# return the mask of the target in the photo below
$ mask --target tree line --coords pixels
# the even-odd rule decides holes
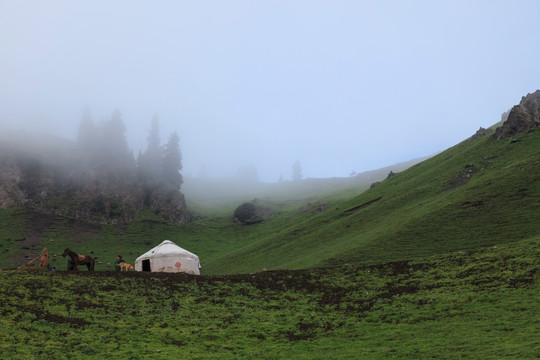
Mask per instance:
[[[153,116],[147,138],[147,148],[139,153],[136,160],[132,152],[129,148],[126,137],[126,129],[120,112],[117,108],[109,119],[103,119],[98,123],[94,122],[88,109],[84,111],[79,127],[77,137],[77,144],[87,160],[95,164],[98,163],[102,164],[108,162],[115,166],[135,168],[139,177],[145,183],[150,185],[164,183],[171,185],[179,190],[183,182],[182,171],[182,156],[178,132],[173,132],[166,143],[162,146],[159,131],[159,120],[157,115]]]

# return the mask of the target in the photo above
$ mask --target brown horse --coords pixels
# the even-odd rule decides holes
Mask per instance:
[[[62,255],[64,257],[68,255],[69,255],[71,259],[68,263],[68,270],[79,270],[78,265],[87,265],[88,271],[93,271],[94,269],[95,260],[92,257],[84,255],[78,254],[68,248],[67,247]]]

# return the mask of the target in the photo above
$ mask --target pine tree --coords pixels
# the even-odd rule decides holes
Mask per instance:
[[[300,181],[302,178],[302,168],[300,162],[301,161],[297,161],[293,164],[292,169],[292,180],[295,181]]]
[[[99,134],[99,130],[92,120],[90,111],[87,107],[83,112],[77,135],[77,144],[80,149],[88,155],[93,155],[99,147],[100,138]]]
[[[130,166],[133,161],[133,156],[128,146],[125,134],[126,130],[120,111],[116,109],[109,120],[104,119],[97,125],[93,122],[89,109],[84,109],[77,136],[77,144],[87,157],[93,161],[101,162],[105,160],[109,161],[124,162],[128,161]]]
[[[156,179],[160,177],[162,165],[162,150],[160,145],[159,124],[159,118],[154,114],[147,139],[147,147],[143,154],[139,154],[138,165],[140,174],[146,179]]]
[[[126,135],[125,137],[126,128],[123,122],[121,113],[119,109],[115,109],[110,120],[104,122],[102,126],[102,137],[103,141],[102,146],[102,150],[109,155],[116,158],[125,158],[129,153],[129,148],[127,142]]]
[[[176,131],[170,136],[168,141],[164,148],[163,152],[162,173],[162,179],[166,182],[172,185],[176,188],[180,189],[183,182],[183,179],[180,170],[182,170],[182,157],[179,145],[179,137]]]

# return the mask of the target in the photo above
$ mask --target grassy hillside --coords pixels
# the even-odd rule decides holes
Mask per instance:
[[[366,358],[375,359],[536,358],[540,350],[538,342],[540,291],[538,276],[540,261],[540,236],[511,243],[414,260],[368,265],[352,265],[291,271],[272,271],[241,275],[215,276],[108,272],[57,272],[28,269],[0,271],[0,291],[2,298],[0,324],[0,352],[2,359],[107,359],[112,358],[147,359],[351,359]]]
[[[242,272],[260,268],[299,268],[323,265],[334,265],[351,262],[372,263],[424,256],[509,242],[540,234],[540,227],[536,219],[540,209],[540,146],[540,131],[520,136],[518,142],[496,141],[486,137],[473,141],[466,141],[401,173],[377,186],[347,201],[335,200],[331,197],[317,199],[327,203],[327,210],[321,214],[305,213],[283,213],[267,224],[255,225],[250,243],[208,263],[217,272]]]
[[[205,274],[247,273],[264,269],[296,269],[352,263],[373,263],[406,259],[511,242],[540,234],[537,218],[540,208],[540,147],[540,130],[519,136],[517,143],[507,140],[495,141],[487,136],[473,141],[465,141],[405,171],[369,190],[367,184],[357,188],[294,198],[265,196],[260,198],[262,205],[273,209],[276,215],[266,222],[249,226],[237,225],[231,218],[235,207],[241,203],[240,199],[207,212],[196,221],[185,225],[172,225],[165,223],[150,212],[129,225],[91,226],[64,218],[39,215],[20,209],[0,211],[0,267],[20,266],[26,258],[37,256],[43,247],[48,247],[50,253],[61,253],[66,246],[99,258],[98,270],[108,269],[105,263],[114,261],[115,255],[120,252],[128,262],[167,238],[200,256]],[[67,263],[58,256],[53,263],[62,270]],[[348,194],[359,194],[351,198]]]
[[[334,198],[347,199],[359,194],[369,188],[372,183],[384,180],[390,172],[400,172],[428,158],[424,157],[370,171],[363,172],[351,177],[320,178],[310,178],[299,181],[285,181],[274,183],[266,183],[254,181],[246,181],[239,178],[186,178],[182,188],[191,211],[206,216],[210,214],[226,215],[233,213],[235,208],[240,204],[255,198],[271,201],[275,203],[302,201],[319,197],[323,194],[332,193]]]

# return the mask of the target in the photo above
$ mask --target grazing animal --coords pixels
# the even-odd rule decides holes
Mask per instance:
[[[119,264],[120,268],[120,271],[124,271],[122,270],[125,269],[125,271],[131,270],[135,270],[134,269],[133,265],[123,262]]]
[[[93,271],[94,269],[95,260],[90,256],[78,254],[68,248],[67,247],[62,255],[64,257],[69,256],[71,261],[68,261],[68,270],[79,270],[78,265],[86,265],[89,271]]]

